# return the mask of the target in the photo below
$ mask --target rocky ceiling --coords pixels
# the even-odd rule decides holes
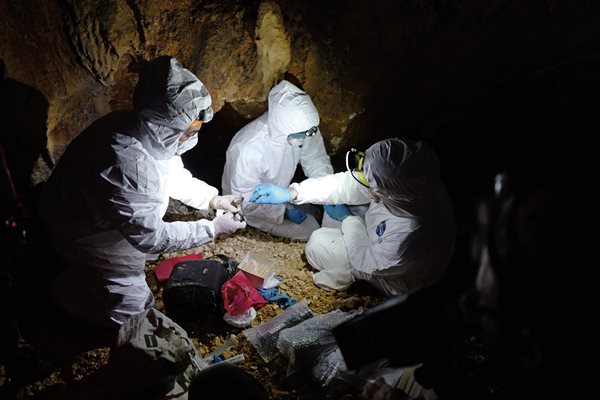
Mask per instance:
[[[475,163],[490,160],[485,151],[456,151],[492,141],[494,147],[507,148],[539,128],[541,120],[556,115],[557,109],[599,109],[593,91],[598,88],[599,44],[599,8],[596,1],[548,0],[513,1],[503,0],[325,0],[245,0],[164,0],[4,0],[0,2],[0,55],[7,67],[9,77],[41,92],[48,103],[47,134],[49,151],[56,161],[67,143],[94,119],[112,110],[130,107],[131,96],[141,62],[166,53],[176,57],[208,86],[213,98],[216,117],[205,129],[206,140],[195,149],[197,158],[207,159],[207,145],[212,155],[205,166],[212,164],[216,178],[221,155],[237,129],[265,110],[265,93],[286,74],[294,76],[312,97],[321,114],[321,127],[329,150],[336,159],[348,146],[366,146],[384,137],[401,136],[430,139],[450,164],[470,153],[481,154],[466,160]]]

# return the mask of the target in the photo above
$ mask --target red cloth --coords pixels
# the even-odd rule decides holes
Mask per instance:
[[[240,270],[230,279],[223,284],[221,288],[221,294],[224,304],[224,308],[231,316],[235,316],[255,305],[259,308],[268,303],[258,291],[257,289],[252,286],[244,272]]]
[[[176,263],[184,261],[199,260],[203,259],[203,253],[196,253],[183,256],[166,259],[159,263],[155,270],[155,274],[159,282],[164,282],[169,278]]]

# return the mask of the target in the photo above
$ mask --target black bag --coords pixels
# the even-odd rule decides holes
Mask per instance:
[[[226,326],[222,318],[225,312],[221,295],[221,286],[234,275],[237,269],[237,262],[223,255],[218,255],[220,260],[213,259],[185,261],[175,264],[172,272],[163,289],[163,300],[166,314],[185,329],[189,333],[201,331],[206,332],[219,332]]]

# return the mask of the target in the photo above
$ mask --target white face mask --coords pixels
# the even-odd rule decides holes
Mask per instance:
[[[179,156],[192,148],[197,144],[198,140],[198,135],[196,134],[188,139],[182,143],[179,144],[176,153]]]

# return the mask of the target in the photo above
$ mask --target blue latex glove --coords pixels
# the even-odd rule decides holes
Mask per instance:
[[[352,213],[348,207],[344,204],[340,204],[336,205],[324,205],[324,209],[329,216],[334,219],[338,221],[343,221],[347,217],[352,215]]]
[[[284,218],[289,220],[297,224],[299,224],[303,222],[307,217],[307,215],[306,211],[299,209],[286,209],[285,211]]]
[[[277,288],[272,288],[268,289],[257,289],[260,294],[270,303],[275,302],[283,309],[287,308],[292,305],[296,303],[295,299],[289,297],[287,294],[279,292]]]
[[[249,201],[257,204],[279,204],[286,203],[291,201],[291,196],[289,191],[287,187],[283,188],[270,183],[265,183],[256,185],[254,191],[250,197]]]

